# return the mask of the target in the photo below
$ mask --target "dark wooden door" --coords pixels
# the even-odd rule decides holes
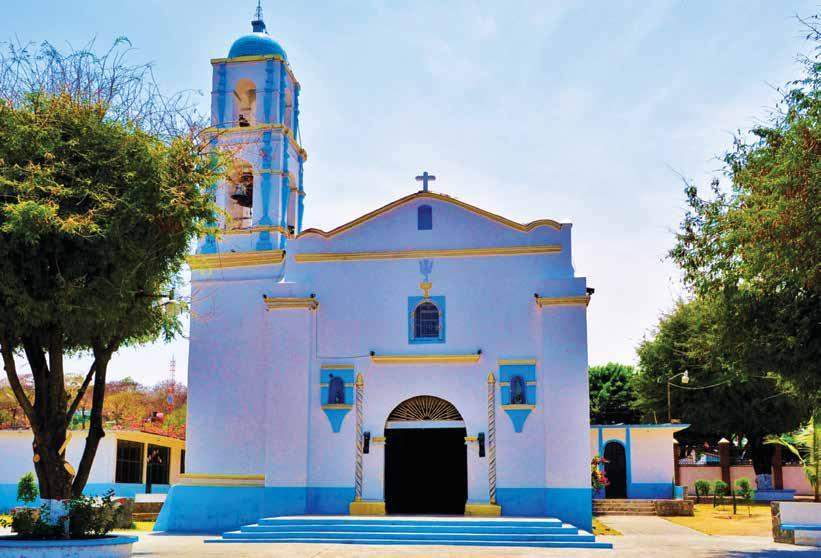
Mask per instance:
[[[623,445],[617,442],[608,442],[605,447],[604,452],[604,458],[608,461],[605,465],[605,473],[609,483],[605,491],[606,498],[627,498],[626,463],[625,450]]]

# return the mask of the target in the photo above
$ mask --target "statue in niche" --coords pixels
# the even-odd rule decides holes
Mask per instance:
[[[345,404],[344,381],[341,377],[332,375],[330,375],[328,390],[328,404]]]
[[[526,389],[524,380],[522,376],[516,375],[511,378],[510,385],[510,404],[526,404]]]

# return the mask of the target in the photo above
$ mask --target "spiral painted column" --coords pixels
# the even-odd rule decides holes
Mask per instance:
[[[355,501],[361,501],[363,489],[363,393],[364,383],[361,373],[358,373],[356,379],[355,386],[356,440],[355,482]]]
[[[496,448],[495,437],[496,433],[495,416],[495,385],[496,381],[492,371],[488,376],[488,403],[487,407],[488,413],[488,464],[489,486],[489,500],[490,504],[496,504]]]

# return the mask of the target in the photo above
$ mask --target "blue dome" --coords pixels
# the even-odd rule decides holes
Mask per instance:
[[[227,58],[232,58],[244,56],[277,55],[287,60],[287,56],[282,46],[266,33],[262,32],[252,32],[237,39],[232,45]]]

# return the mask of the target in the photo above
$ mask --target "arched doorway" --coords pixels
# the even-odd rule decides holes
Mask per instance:
[[[465,443],[466,429],[461,416],[452,404],[440,398],[425,395],[408,399],[397,406],[389,415],[385,431],[386,438],[385,455],[385,500],[387,513],[395,514],[464,514],[464,508],[467,497],[467,451]]]
[[[625,449],[621,442],[611,441],[604,446],[604,457],[607,462],[605,465],[605,474],[609,482],[605,490],[605,498],[627,498],[626,464]]]

